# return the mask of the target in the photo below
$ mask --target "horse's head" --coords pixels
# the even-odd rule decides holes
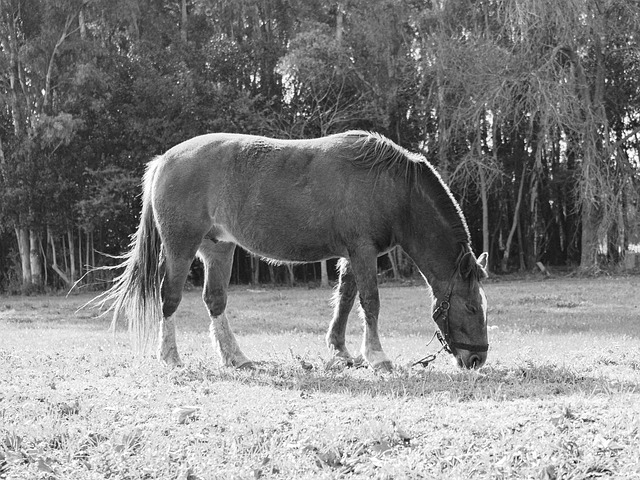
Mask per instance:
[[[477,260],[472,252],[467,251],[459,258],[456,270],[444,292],[440,297],[432,316],[442,334],[439,338],[445,348],[455,356],[458,366],[469,369],[478,369],[486,362],[488,346],[487,325],[487,303],[485,294],[480,281],[486,277],[487,254],[483,253]]]

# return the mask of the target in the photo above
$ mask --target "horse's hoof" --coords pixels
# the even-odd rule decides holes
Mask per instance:
[[[161,359],[162,362],[168,367],[173,369],[174,368],[180,368],[184,366],[184,365],[179,356],[175,355],[177,356],[168,356]]]
[[[240,370],[251,370],[255,369],[255,363],[249,360],[247,360],[237,365],[236,364],[236,368]]]
[[[333,356],[328,360],[324,366],[325,370],[342,370],[348,366],[346,359],[340,356]]]
[[[355,365],[356,361],[351,355],[347,354],[339,354],[333,357],[334,361],[338,362],[347,367],[352,367]]]
[[[387,360],[378,363],[371,366],[375,369],[374,370],[385,373],[391,373],[393,370],[393,365],[391,361]]]
[[[175,369],[184,367],[184,364],[180,361],[166,361],[164,362],[166,366],[167,367],[171,369]]]
[[[363,368],[367,366],[367,363],[365,359],[362,355],[360,355],[354,358],[352,363],[350,366],[357,369],[359,368]]]

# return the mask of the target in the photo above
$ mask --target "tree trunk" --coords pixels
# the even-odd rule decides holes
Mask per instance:
[[[505,246],[505,248],[501,264],[501,269],[502,273],[507,272],[507,268],[509,259],[509,254],[514,234],[515,234],[518,225],[519,213],[520,208],[523,194],[523,189],[526,171],[526,167],[524,164],[523,167],[517,199],[516,204],[514,211],[513,221]]]
[[[187,6],[187,0],[181,0],[181,15],[180,34],[181,40],[186,43],[187,41],[187,29],[188,25]]]
[[[80,36],[81,40],[85,41],[87,36],[86,33],[86,24],[84,14],[84,8],[85,7],[81,8],[78,14],[78,21]]]
[[[75,252],[74,243],[73,232],[70,227],[67,232],[69,248],[70,278],[71,283],[75,283],[77,277]]]
[[[336,9],[336,41],[339,47],[342,43],[343,31],[343,21],[344,15],[342,2],[338,2]]]
[[[252,255],[251,258],[252,281],[253,286],[254,285],[258,285],[259,283],[260,260],[259,258]]]
[[[583,201],[581,216],[581,246],[580,269],[584,271],[588,271],[598,266],[597,255],[598,243],[596,221],[593,217],[593,207],[587,204],[587,202]]]
[[[320,262],[321,266],[321,286],[324,287],[328,287],[329,285],[328,275],[327,260],[324,260]]]
[[[482,129],[485,124],[481,119],[486,119],[486,112],[483,112],[483,115],[478,117],[477,126],[477,132],[476,145],[478,160],[478,174],[480,186],[480,192],[482,211],[482,218],[483,252],[489,252],[489,218],[487,192],[487,182],[486,173],[483,166],[483,161],[482,139],[486,137],[486,129]]]
[[[57,263],[57,254],[55,240],[52,235],[49,228],[47,228],[47,237],[48,241],[51,246],[52,256],[51,254],[52,259],[52,263],[51,267],[56,273],[64,282],[69,289],[72,286],[66,274],[59,267]]]
[[[399,247],[395,247],[390,251],[388,253],[388,257],[392,268],[393,276],[394,280],[399,280],[400,276],[398,264],[399,251]]]
[[[4,153],[4,149],[1,137],[0,140],[0,178],[3,178],[6,174],[6,161]]]
[[[11,114],[14,130],[15,140],[18,145],[26,136],[26,125],[25,116],[28,115],[29,110],[21,82],[21,66],[20,59],[19,34],[17,30],[17,22],[13,22],[8,32],[0,40],[0,46],[8,57],[7,74],[9,78],[8,103]],[[26,228],[17,226],[15,230],[21,260],[22,278],[23,288],[33,283],[30,259],[30,247],[29,232]],[[4,170],[6,160],[3,153],[2,161]]]
[[[596,34],[592,35],[596,73],[593,87],[590,84],[579,57],[574,50],[566,50],[575,68],[576,86],[583,107],[582,148],[581,179],[582,187],[580,191],[581,220],[582,228],[580,270],[587,271],[597,267],[598,235],[598,228],[602,222],[608,222],[607,214],[612,212],[603,212],[601,207],[596,202],[606,202],[606,193],[598,183],[607,183],[595,181],[602,175],[600,165],[605,157],[602,141],[609,142],[608,124],[604,107],[605,68],[603,52],[600,37]]]
[[[35,230],[29,230],[29,256],[32,281],[33,285],[42,286],[43,284],[43,280],[42,259],[40,253],[41,249],[40,240],[40,236]]]
[[[30,246],[29,231],[25,228],[20,228],[16,227],[15,231],[17,239],[21,261],[22,275],[22,280],[23,288],[33,283],[31,268],[30,253]]]
[[[286,264],[286,266],[288,273],[289,282],[290,286],[293,286],[295,284],[295,280],[294,269],[292,264]]]
[[[69,268],[67,252],[66,244],[64,235],[63,234],[61,241],[62,248],[62,252],[64,264],[64,272],[68,273],[69,272]]]
[[[490,243],[489,236],[489,221],[488,202],[487,193],[486,176],[481,164],[479,167],[480,188],[482,208],[482,221],[483,243],[483,252],[489,252]]]
[[[45,78],[45,87],[43,93],[43,107],[46,113],[50,113],[49,109],[52,99],[51,100],[52,77],[53,75],[56,57],[60,48],[68,37],[71,26],[75,17],[74,15],[68,15],[66,19],[64,28],[58,40],[55,44],[48,63]]]
[[[91,234],[87,231],[85,238],[85,267],[87,274],[87,279],[85,283],[87,283],[91,280],[88,275],[91,271],[92,267],[90,260],[91,243],[90,242],[91,238]]]
[[[276,276],[275,269],[273,264],[269,263],[268,266],[269,273],[270,279],[271,284],[275,285],[276,283]]]
[[[523,239],[522,224],[521,220],[518,214],[517,230],[518,240],[518,247],[519,269],[521,271],[526,271],[525,252],[525,243]]]
[[[78,274],[80,279],[82,279],[83,275],[83,261],[82,240],[82,234],[80,228],[78,228]]]
[[[92,269],[95,269],[96,265],[96,261],[95,254],[96,250],[95,245],[94,231],[91,234],[91,262],[90,264]]]
[[[530,247],[528,250],[527,263],[529,266],[533,266],[538,262],[540,253],[538,246],[538,227],[539,229],[538,200],[540,173],[537,169],[533,174],[533,180],[531,185],[529,195],[530,193],[530,235],[527,236],[530,240]]]

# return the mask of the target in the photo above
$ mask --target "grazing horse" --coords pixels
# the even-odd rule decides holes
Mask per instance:
[[[384,352],[378,334],[379,295],[377,280],[377,257],[398,245],[410,256],[431,288],[437,305],[432,315],[442,333],[445,346],[456,357],[459,367],[478,368],[485,363],[487,348],[486,300],[480,280],[486,276],[486,253],[477,258],[472,254],[467,224],[456,201],[433,167],[420,155],[412,154],[381,135],[360,131],[352,131],[316,139],[302,140],[282,140],[248,135],[217,133],[199,136],[177,145],[149,163],[144,176],[141,219],[129,252],[122,256],[124,271],[101,299],[112,302],[114,328],[121,313],[125,312],[136,350],[143,351],[159,336],[158,357],[170,366],[182,365],[176,344],[174,314],[182,298],[183,288],[193,260],[197,255],[204,263],[205,279],[203,297],[211,319],[210,335],[224,365],[243,368],[253,365],[239,347],[225,313],[234,250],[237,244],[254,254],[278,262],[313,262],[339,257],[339,279],[335,295],[333,317],[325,339],[332,355],[350,363],[354,360],[345,345],[346,320],[358,294],[364,326],[361,354],[371,367],[390,371],[392,363]]]

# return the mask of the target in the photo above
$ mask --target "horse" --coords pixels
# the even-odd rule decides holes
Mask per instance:
[[[398,245],[416,264],[437,302],[432,312],[446,350],[454,355],[460,368],[477,369],[485,363],[487,355],[487,301],[480,281],[486,277],[487,253],[476,258],[472,250],[469,230],[461,209],[435,168],[421,155],[407,151],[382,135],[363,131],[351,131],[314,139],[290,140],[240,134],[214,133],[198,136],[178,144],[147,164],[143,179],[141,218],[128,250],[117,267],[124,269],[101,298],[113,312],[112,329],[125,313],[136,352],[148,353],[152,342],[157,341],[157,357],[169,366],[183,366],[176,343],[174,314],[179,305],[190,266],[196,256],[203,262],[205,275],[203,297],[210,319],[210,337],[223,365],[241,368],[254,367],[239,347],[225,312],[235,246],[273,262],[314,262],[338,257],[338,279],[333,301],[333,314],[325,339],[332,358],[351,364],[355,360],[344,343],[348,317],[358,295],[364,330],[360,356],[372,369],[391,370],[393,366],[382,347],[378,332],[379,296],[377,277],[377,258]]]

